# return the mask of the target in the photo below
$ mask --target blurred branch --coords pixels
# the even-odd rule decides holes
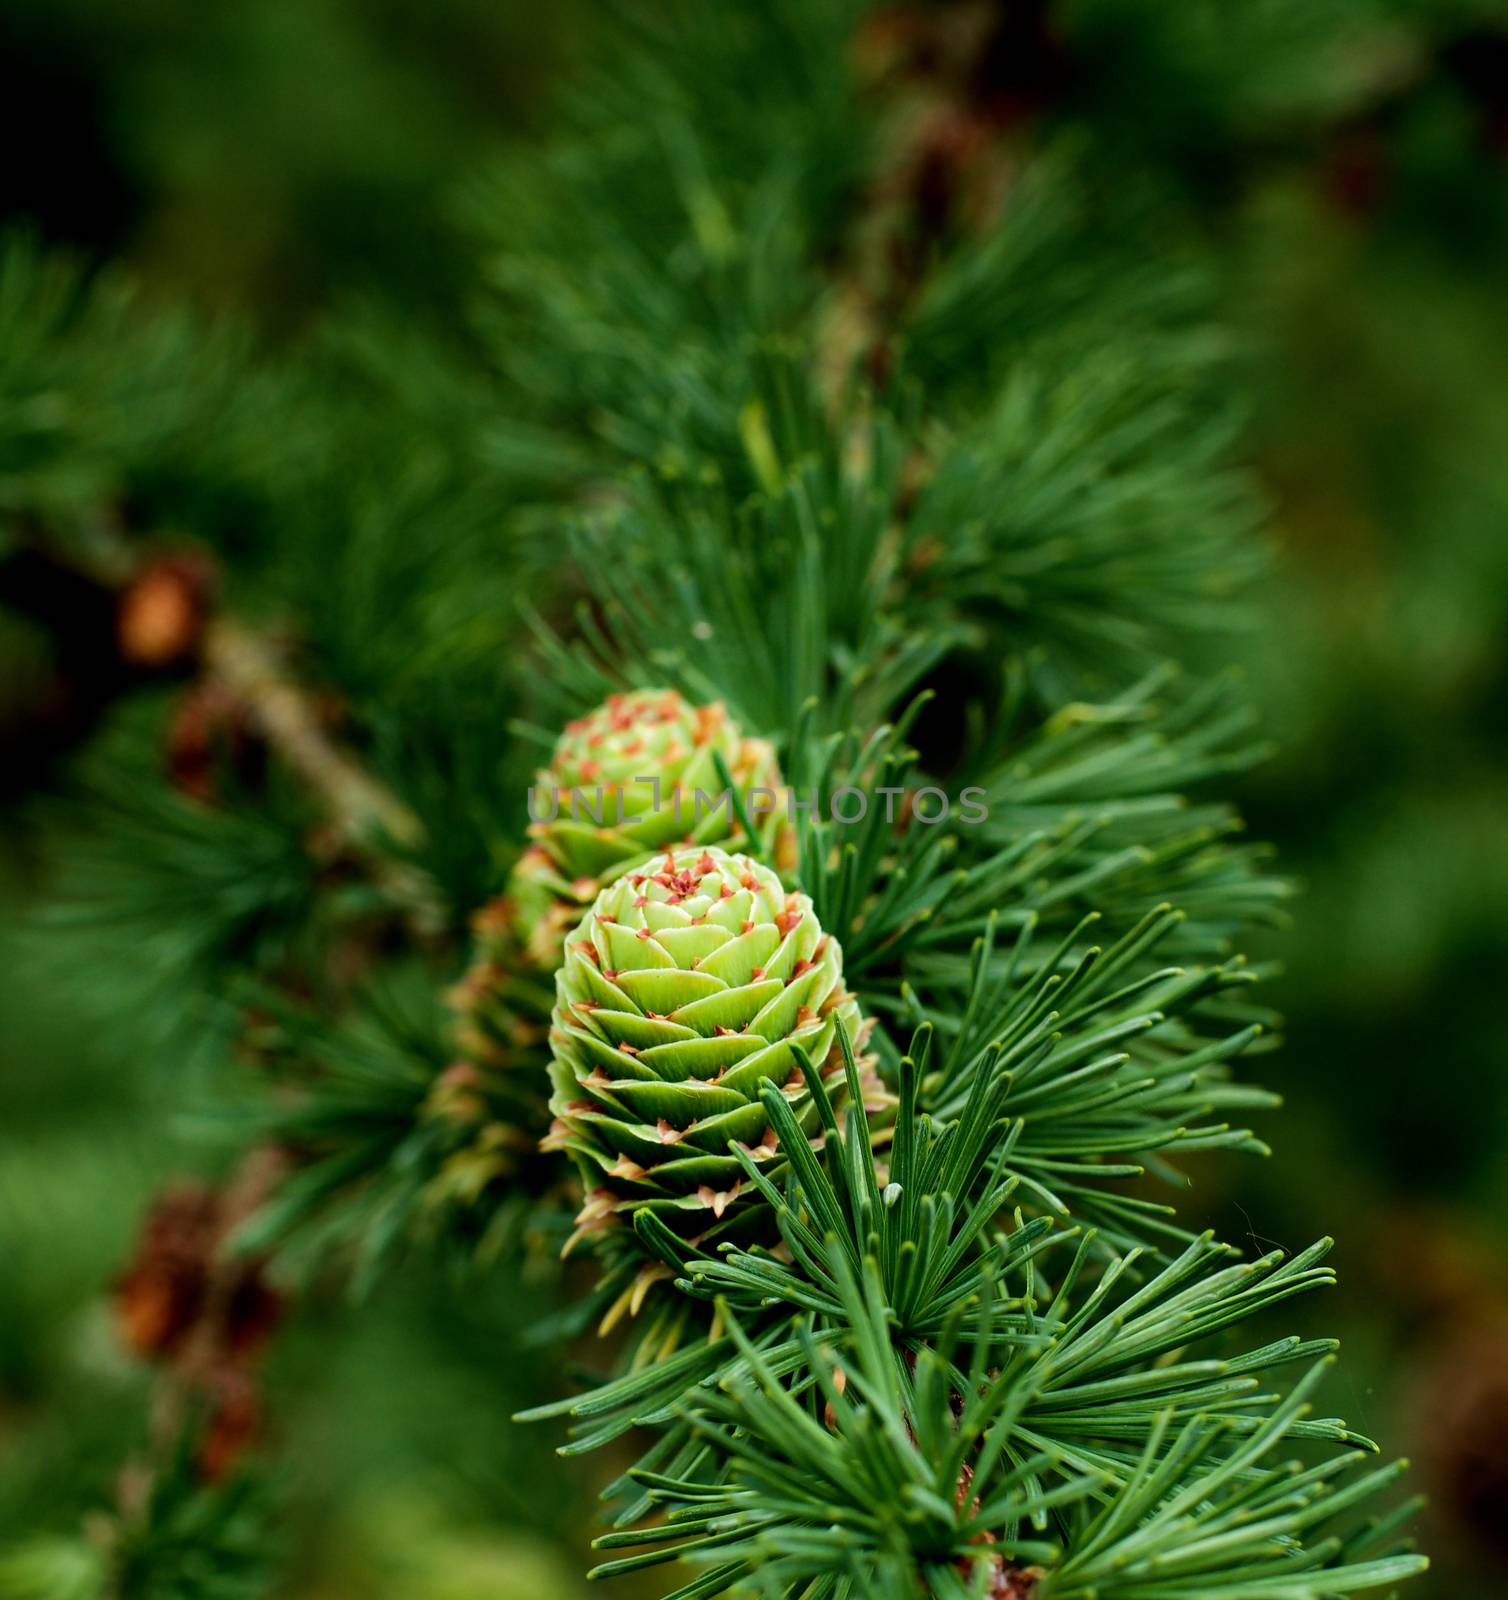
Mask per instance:
[[[274,649],[255,631],[230,619],[216,619],[206,630],[203,651],[206,673],[222,682],[248,714],[254,728],[323,805],[340,842],[362,857],[379,886],[407,913],[417,931],[432,934],[444,919],[434,889],[427,875],[400,857],[423,841],[425,831],[419,818],[331,738],[309,693],[287,674]]]

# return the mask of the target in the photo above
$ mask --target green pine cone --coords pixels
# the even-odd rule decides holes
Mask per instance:
[[[740,1193],[742,1168],[728,1146],[735,1140],[759,1163],[775,1163],[780,1156],[758,1094],[766,1081],[780,1085],[809,1135],[817,1119],[792,1047],[800,1044],[841,1097],[843,1063],[837,1030],[842,1026],[857,1051],[865,1030],[854,998],[843,986],[841,948],[821,929],[807,895],[787,892],[775,872],[749,858],[712,847],[676,849],[604,888],[570,937],[558,976],[551,1034],[554,1125],[543,1148],[570,1150],[583,1168],[589,1195],[579,1232],[603,1230],[645,1205],[681,1231],[702,1234],[717,1226]]]
[[[476,1142],[457,1151],[432,1187],[437,1203],[480,1190],[513,1170],[519,1137],[533,1150],[544,1119],[543,1081],[535,1072],[551,1009],[552,982],[569,934],[603,886],[628,868],[648,862],[667,841],[737,844],[745,838],[738,811],[729,803],[696,805],[696,790],[715,800],[726,788],[715,758],[720,757],[751,814],[756,787],[768,791],[765,814],[757,824],[767,852],[793,837],[774,798],[779,775],[769,745],[743,738],[721,705],[691,706],[674,690],[648,690],[613,696],[593,712],[566,727],[531,799],[531,843],[515,866],[504,895],[481,909],[473,919],[473,959],[452,992],[457,1050],[492,1099],[515,1092],[521,1081],[540,1087],[539,1119],[516,1127],[496,1121],[478,1121]],[[439,1113],[455,1119],[456,1096],[446,1094],[437,1103]]]
[[[745,739],[720,703],[693,707],[674,690],[654,689],[614,695],[593,712],[568,724],[531,796],[530,838],[542,856],[571,888],[583,880],[603,880],[631,863],[672,844],[725,844],[742,831],[736,811],[729,803],[713,804],[726,788],[716,763],[720,756],[737,791],[747,799],[756,788],[766,791],[761,831],[775,829],[778,776],[771,747],[762,740]]]
[[[784,850],[781,869],[793,866],[794,832],[785,822],[784,797],[772,751],[766,742],[744,738],[721,704],[691,706],[673,689],[653,689],[611,696],[601,707],[568,725],[530,795],[530,841],[509,877],[505,892],[473,916],[473,960],[452,993],[461,1051],[480,1063],[505,1064],[542,1032],[550,1010],[550,989],[541,981],[558,968],[567,936],[605,883],[670,843],[740,845],[746,842],[740,814],[728,803],[697,808],[696,791],[715,798],[725,789],[714,759],[720,755],[758,833],[767,859]]]
[[[784,800],[773,752],[765,741],[745,738],[720,703],[694,707],[672,689],[651,689],[610,696],[602,706],[567,725],[530,795],[530,843],[516,865],[506,888],[517,946],[546,973],[558,966],[565,936],[605,883],[665,847],[682,844],[718,844],[735,848],[747,841],[738,812],[730,803],[710,804],[725,789],[715,761],[720,756],[759,835],[766,858],[794,851],[794,832],[784,824]],[[794,860],[781,858],[775,864],[786,869]],[[699,809],[697,791],[710,798]]]

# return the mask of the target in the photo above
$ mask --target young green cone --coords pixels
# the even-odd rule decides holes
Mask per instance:
[[[744,738],[721,704],[693,706],[672,689],[654,689],[614,695],[594,711],[566,726],[530,797],[530,840],[502,895],[473,916],[473,960],[451,992],[458,1053],[456,1080],[469,1086],[459,1098],[447,1089],[434,1097],[434,1115],[454,1118],[486,1100],[514,1095],[523,1068],[533,1084],[551,1010],[551,975],[560,964],[567,935],[606,882],[670,843],[746,843],[745,818],[758,832],[766,854],[793,838],[784,820],[773,753],[765,742]],[[541,1093],[537,1122],[526,1128],[483,1118],[474,1141],[455,1152],[431,1187],[436,1204],[478,1193],[488,1183],[507,1181],[521,1141],[532,1150],[546,1117]]]
[[[460,1049],[477,1062],[503,1065],[542,1034],[551,1000],[539,980],[559,967],[567,935],[606,882],[668,844],[746,845],[745,816],[757,831],[767,860],[792,850],[795,838],[786,823],[778,769],[768,743],[745,738],[720,703],[694,707],[672,688],[615,694],[593,711],[567,725],[530,795],[530,842],[514,868],[503,895],[484,906],[473,918],[473,961],[454,991]],[[717,766],[720,759],[744,808],[733,805]],[[775,860],[782,871],[794,861]]]
[[[769,867],[719,848],[682,847],[626,873],[602,890],[565,945],[551,1030],[554,1125],[543,1147],[572,1151],[583,1170],[590,1193],[580,1231],[606,1229],[643,1205],[683,1232],[701,1235],[717,1225],[739,1194],[742,1169],[730,1141],[759,1163],[774,1163],[779,1153],[758,1095],[767,1082],[780,1087],[806,1131],[814,1131],[817,1116],[792,1047],[801,1046],[824,1078],[842,1080],[841,1027],[857,1051],[865,1031],[855,999],[843,986],[841,947],[819,925],[807,895],[788,892]]]
[[[687,844],[736,846],[747,841],[742,818],[728,791],[731,787],[760,837],[762,853],[769,855],[782,836],[778,770],[769,744],[743,736],[720,702],[695,707],[672,689],[648,689],[614,695],[591,713],[568,724],[530,794],[530,843],[510,881],[509,890],[524,948],[547,971],[558,965],[564,935],[604,884],[665,846]]]

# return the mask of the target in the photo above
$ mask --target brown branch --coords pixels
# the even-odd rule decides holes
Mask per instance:
[[[870,13],[853,41],[853,71],[875,107],[876,144],[872,170],[850,225],[815,365],[819,389],[832,405],[845,395],[852,372],[859,368],[882,390],[890,377],[894,341],[929,272],[939,246],[988,230],[1004,207],[1019,161],[1020,134],[1034,112],[1058,98],[1070,80],[1071,66],[1042,0],[953,0],[932,6],[900,0]]]
[[[236,621],[221,619],[210,624],[204,642],[204,661],[208,672],[222,680],[249,712],[258,732],[321,801],[345,841],[359,848],[385,838],[407,847],[419,844],[425,835],[420,820],[330,739],[309,697],[286,676],[275,652],[255,633]]]
[[[361,858],[377,884],[406,912],[417,933],[432,934],[444,926],[444,914],[430,878],[400,854],[423,843],[426,834],[420,818],[369,773],[330,736],[312,696],[287,673],[276,651],[259,633],[227,617],[209,623],[202,643],[205,675],[223,685],[257,733],[321,804],[339,843]]]

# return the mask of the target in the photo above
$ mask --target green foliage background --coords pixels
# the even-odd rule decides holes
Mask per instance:
[[[1480,1509],[1465,1514],[1439,1396],[1469,1379],[1501,1417],[1495,1505],[1508,1520],[1508,1356],[1483,1372],[1476,1328],[1508,1330],[1508,1086],[1498,976],[1508,955],[1505,718],[1508,695],[1508,338],[1508,22],[1487,5],[1353,4],[1161,7],[1150,0],[1084,0],[1054,8],[1078,67],[1071,87],[1039,116],[1093,153],[1107,189],[1146,187],[1168,251],[1196,251],[1241,339],[1257,468],[1272,504],[1277,561],[1239,650],[1278,753],[1241,782],[1249,826],[1305,884],[1292,927],[1263,937],[1289,1027],[1266,1076],[1289,1103],[1270,1163],[1202,1172],[1197,1203],[1230,1237],[1299,1246],[1321,1229],[1338,1234],[1341,1286],[1322,1319],[1344,1339],[1351,1420],[1418,1460],[1435,1504],[1421,1539],[1437,1561],[1419,1596],[1492,1591],[1508,1558]],[[249,603],[275,614],[280,592],[339,595],[310,652],[329,682],[374,671],[367,639],[396,619],[365,578],[439,520],[446,538],[413,552],[406,611],[378,687],[394,709],[369,735],[376,766],[401,767],[425,706],[501,724],[489,663],[514,645],[502,617],[528,570],[497,570],[463,615],[425,605],[486,535],[501,484],[552,483],[578,466],[525,425],[481,425],[488,376],[457,356],[476,248],[463,216],[496,148],[546,129],[601,19],[585,0],[545,9],[454,0],[418,9],[378,0],[121,6],[111,0],[7,1],[0,18],[8,144],[32,153],[7,174],[3,218],[138,281],[148,303],[187,302],[232,353],[246,339],[274,357],[261,391],[204,364],[186,412],[229,420],[167,464],[129,438],[156,351],[108,316],[82,335],[108,362],[99,415],[154,464],[135,487],[158,524],[180,522],[253,571]],[[110,1024],[217,957],[191,937],[135,949],[130,928],[69,925],[57,907],[101,887],[111,859],[64,805],[34,803],[80,776],[67,766],[8,794],[0,987],[0,1536],[72,1533],[138,1438],[147,1378],[114,1347],[104,1297],[163,1174],[215,1163],[202,1121],[225,1022],[208,1012],[160,1036]],[[431,1597],[578,1593],[593,1468],[554,1459],[548,1435],[507,1424],[546,1382],[544,1358],[522,1335],[540,1307],[440,1265],[414,1267],[353,1310],[333,1284],[305,1303],[276,1355],[270,1386],[290,1595]],[[379,406],[397,438],[412,415],[457,418],[452,459],[417,460],[400,496],[375,472],[365,516],[332,540],[315,492],[295,526],[282,516],[328,451],[360,482],[383,438],[301,389],[313,370]],[[0,493],[32,473],[79,541],[90,540],[88,460],[53,478],[7,418]],[[441,877],[461,895],[487,874],[478,785],[456,773]],[[0,613],[8,717],[47,672],[47,641]],[[154,736],[164,706],[151,695],[113,715],[86,759],[100,764]],[[307,887],[266,838],[255,893],[286,907]],[[490,215],[539,240],[592,219],[513,212],[492,193]],[[227,935],[254,951],[262,905],[231,906],[244,885],[225,884]],[[426,641],[469,641],[443,683],[425,673]],[[258,419],[278,409],[306,420],[268,457]],[[1127,265],[1109,242],[1082,270],[1112,276]],[[581,399],[562,388],[542,401],[566,413]]]

